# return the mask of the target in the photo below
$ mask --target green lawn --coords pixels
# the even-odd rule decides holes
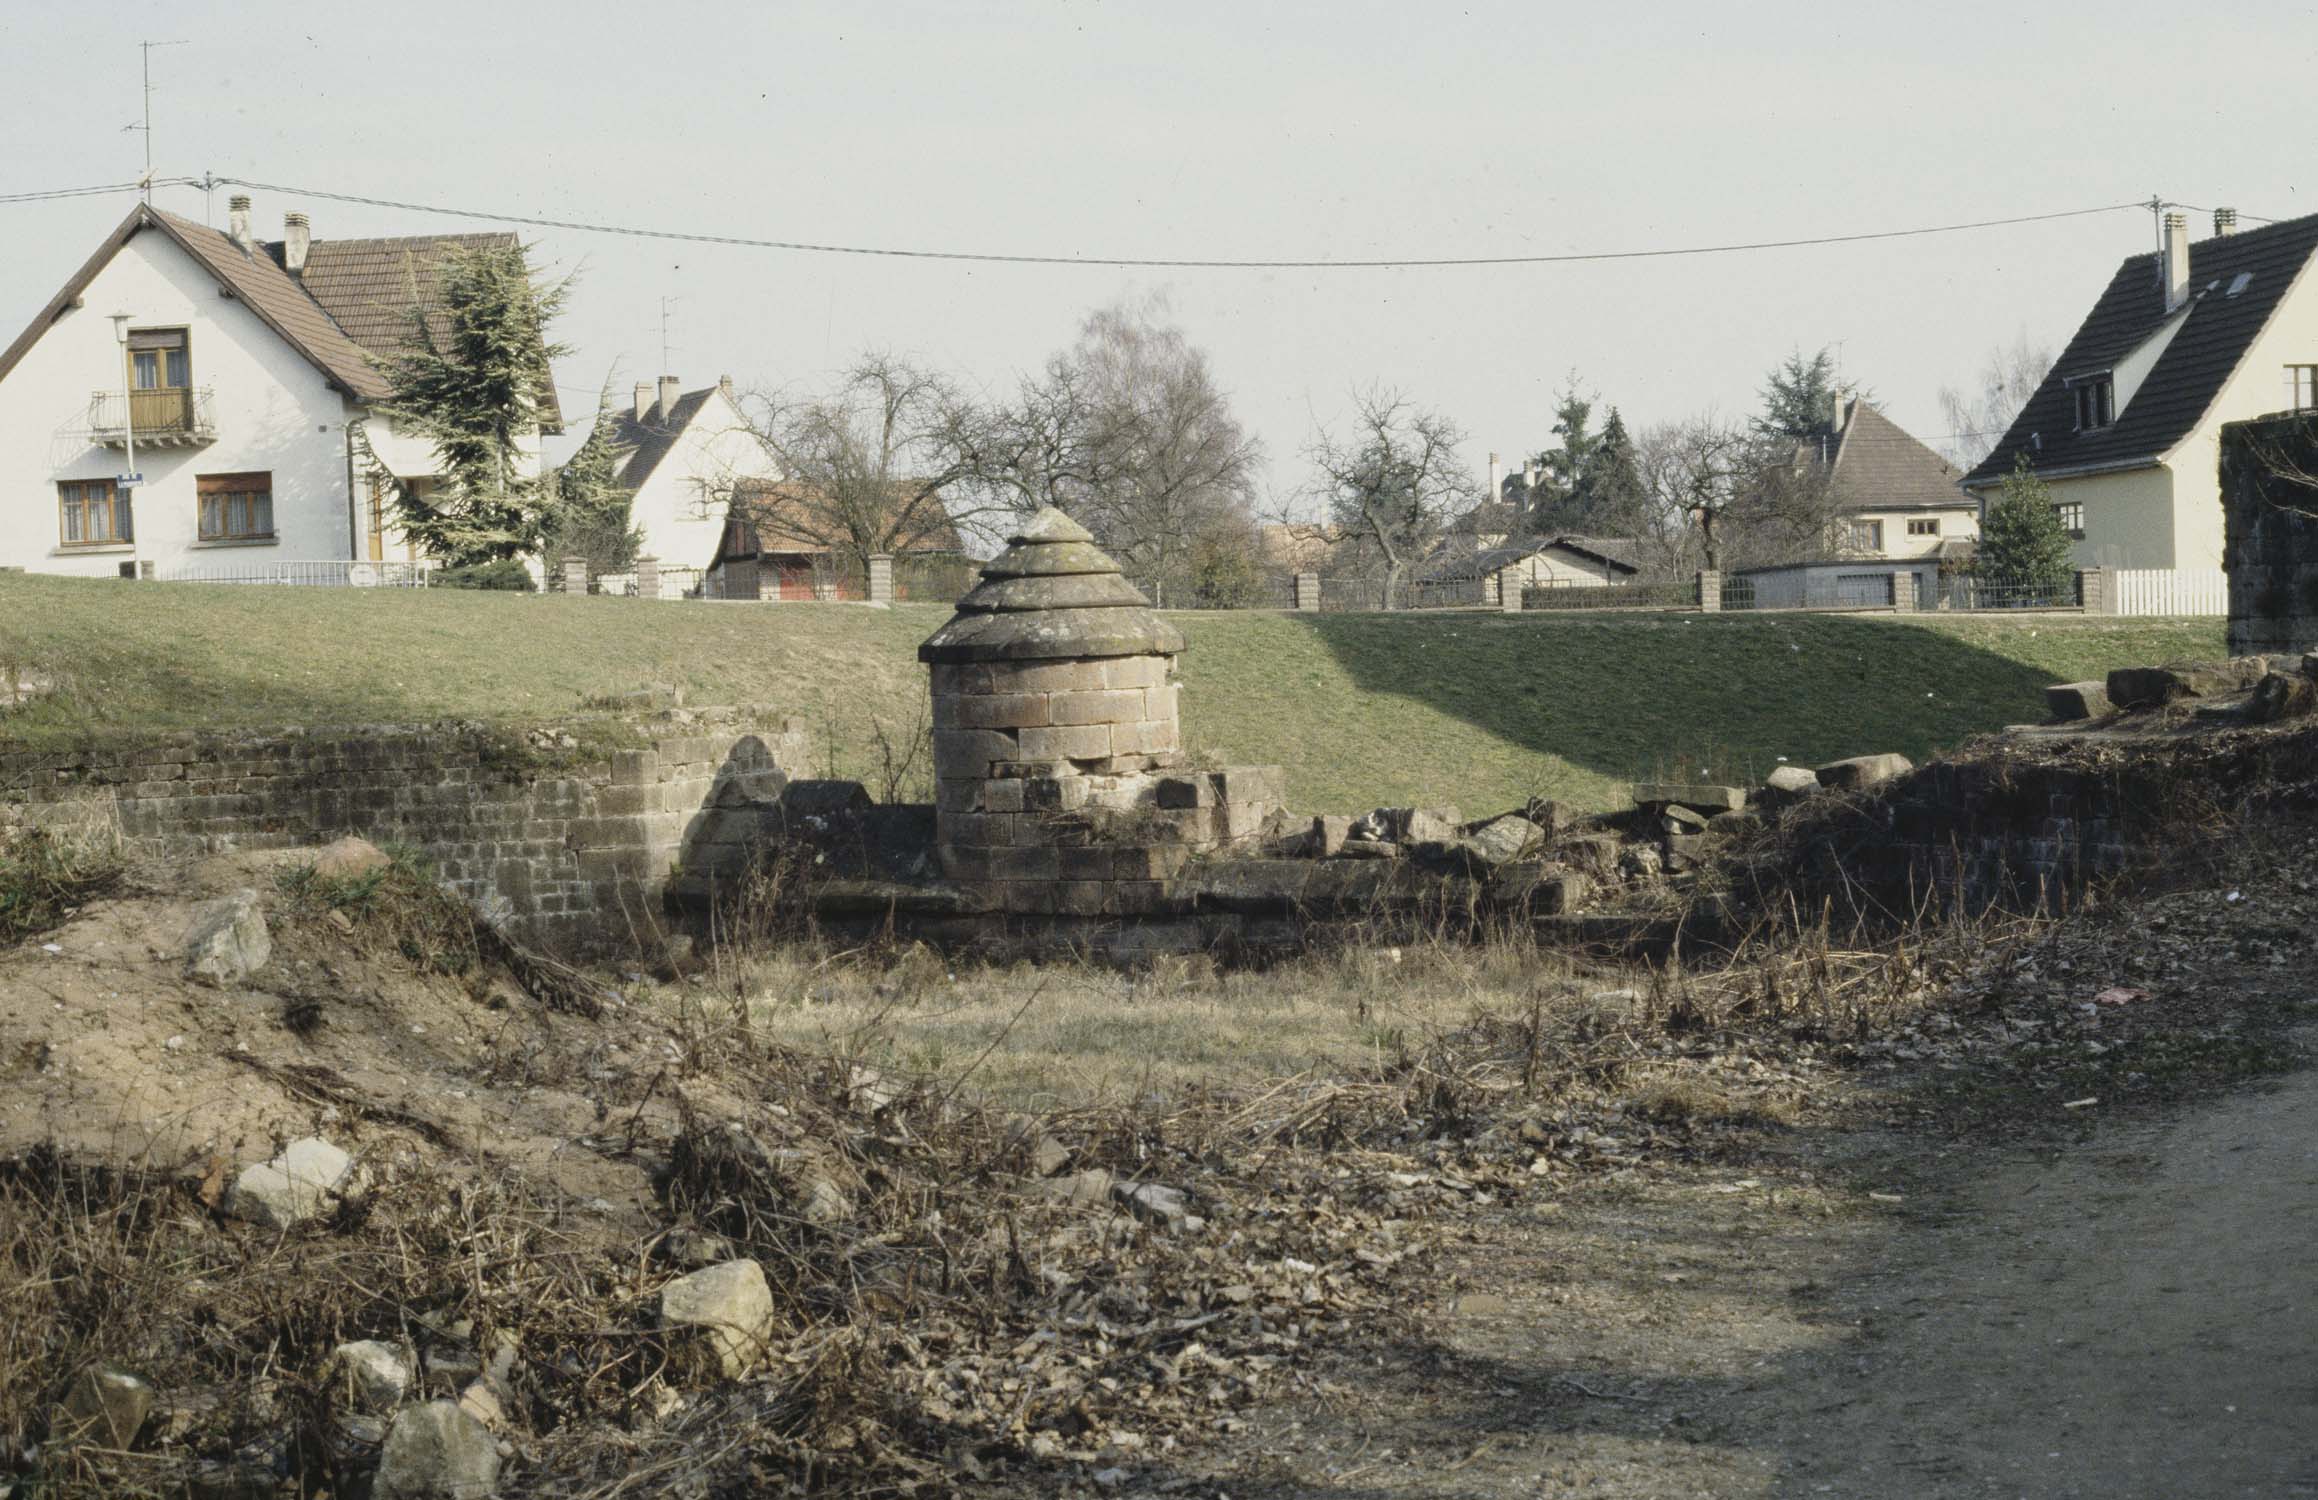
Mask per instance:
[[[2103,674],[2113,666],[2221,653],[2222,621],[1562,614],[1296,615],[1246,612],[1174,614],[1192,646],[1182,663],[1187,739],[1234,761],[1285,764],[1298,809],[1352,811],[1393,801],[1453,801],[1470,813],[1497,810],[1535,792],[1609,806],[1629,780],[1694,768],[1756,778],[1783,756],[1800,763],[1887,749],[1919,757],[1974,733],[2041,716],[2044,683]],[[691,702],[746,704],[802,718],[814,732],[818,773],[865,774],[874,726],[902,736],[919,726],[926,687],[913,647],[948,615],[942,607],[752,606],[479,594],[137,584],[0,576],[0,665],[50,674],[62,684],[55,696],[0,720],[0,738],[48,744],[118,730],[472,718],[534,720],[575,712],[584,700],[661,682],[682,687]]]

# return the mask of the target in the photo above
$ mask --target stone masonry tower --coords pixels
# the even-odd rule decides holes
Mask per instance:
[[[1255,834],[1279,806],[1277,770],[1182,775],[1173,662],[1185,644],[1076,522],[1050,507],[1025,522],[957,605],[958,614],[919,647],[931,671],[938,844],[945,876],[978,889],[1001,912],[1087,916],[1142,915],[1164,905],[1166,883],[1192,854]],[[1235,808],[1225,778],[1235,776],[1246,795]]]

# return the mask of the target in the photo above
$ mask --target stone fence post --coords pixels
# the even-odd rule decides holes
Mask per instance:
[[[894,602],[893,557],[889,554],[872,554],[867,559],[867,602],[874,606],[883,607],[889,606]]]
[[[1892,576],[1893,605],[1896,612],[1906,613],[1917,611],[1918,605],[1917,574],[1912,569],[1895,571]]]
[[[1700,570],[1696,576],[1699,608],[1703,612],[1721,612],[1721,600],[1722,576],[1719,570]]]
[[[1514,569],[1509,568],[1498,573],[1499,605],[1503,613],[1520,613],[1525,606],[1524,594],[1525,582]]]
[[[586,559],[579,557],[566,557],[563,561],[563,591],[570,595],[585,596],[588,588],[588,565]]]
[[[653,556],[639,556],[636,560],[636,597],[657,600],[660,596],[660,576],[658,559]]]
[[[1294,580],[1294,610],[1302,612],[1311,612],[1320,610],[1320,575],[1315,571],[1303,571],[1296,574]]]
[[[2084,612],[2090,614],[2111,613],[2115,607],[2116,601],[2112,596],[2106,569],[2090,568],[2077,571],[2079,601]]]

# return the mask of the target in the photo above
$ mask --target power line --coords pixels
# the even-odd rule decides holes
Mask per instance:
[[[149,186],[200,186],[199,179],[178,177],[155,179],[148,183],[142,180],[121,183],[0,195],[0,203],[16,203],[100,195],[121,192],[134,192]]]
[[[218,176],[216,183],[323,200],[508,224],[635,237],[810,253],[1000,264],[1108,266],[1180,269],[1277,269],[1326,270],[1465,267],[1554,264],[1693,256],[1853,243],[1986,229],[2146,208],[2146,201],[1904,229],[1660,249],[1529,255],[1435,257],[1341,260],[1042,255],[862,246],[687,232],[447,207]]]

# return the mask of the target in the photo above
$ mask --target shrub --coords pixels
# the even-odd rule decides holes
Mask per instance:
[[[451,567],[437,571],[433,576],[433,586],[448,588],[532,592],[536,585],[531,573],[519,559],[501,559],[483,563]]]

